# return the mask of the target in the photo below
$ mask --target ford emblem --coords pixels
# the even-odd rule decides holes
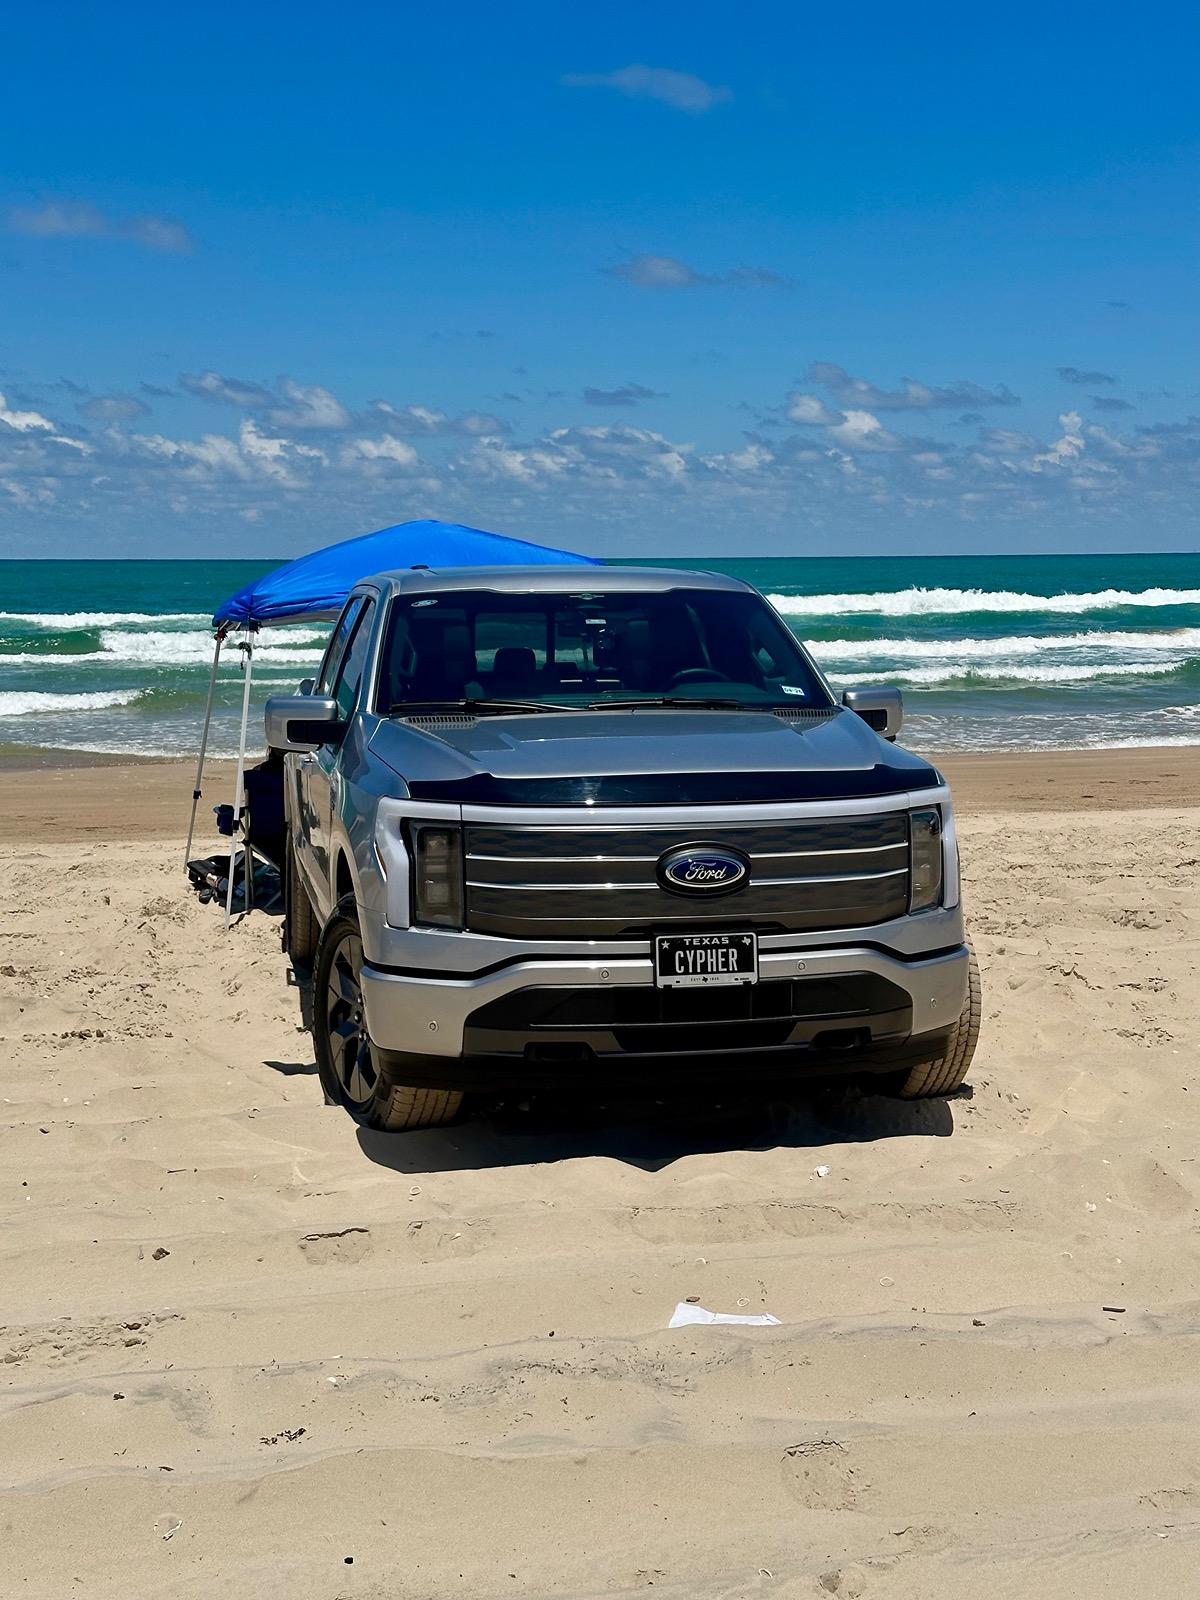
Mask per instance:
[[[658,878],[664,888],[680,894],[710,894],[727,893],[745,885],[749,876],[749,862],[743,855],[729,848],[691,845],[677,848],[664,854],[658,862]]]

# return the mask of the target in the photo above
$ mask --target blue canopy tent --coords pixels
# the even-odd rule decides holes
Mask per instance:
[[[245,802],[244,782],[254,637],[263,625],[336,619],[355,583],[376,573],[420,567],[441,568],[542,565],[599,565],[592,558],[461,525],[433,520],[415,520],[390,527],[318,550],[272,570],[228,598],[214,613],[215,647],[193,795],[185,858],[190,858],[222,644],[230,633],[243,630],[243,704],[233,811],[235,839],[240,838]],[[226,903],[226,926],[232,914],[234,858],[231,854]],[[249,888],[246,847],[243,842],[243,872]]]
[[[237,627],[253,630],[265,623],[332,619],[340,612],[350,590],[361,579],[376,573],[422,566],[437,568],[475,566],[596,564],[592,558],[452,523],[428,520],[399,524],[310,553],[276,569],[237,592],[220,606],[213,617],[214,628],[226,630]]]

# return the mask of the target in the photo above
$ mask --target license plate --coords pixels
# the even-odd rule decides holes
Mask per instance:
[[[655,942],[655,975],[657,986],[664,987],[723,986],[754,983],[758,975],[757,935],[751,933],[699,934],[658,936]]]

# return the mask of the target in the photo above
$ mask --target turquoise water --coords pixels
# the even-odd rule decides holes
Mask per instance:
[[[904,688],[908,718],[905,740],[918,749],[1007,749],[1200,743],[1200,555],[759,559],[696,562],[746,578],[769,595],[839,690],[854,683],[889,682]],[[196,746],[213,650],[208,617],[217,603],[274,563],[216,561],[0,562],[0,744],[153,755],[190,753]],[[255,652],[254,733],[261,729],[260,700],[310,674],[320,658],[325,628],[301,626],[264,631]],[[241,697],[240,653],[227,645],[220,675],[213,745],[217,755],[234,752]]]

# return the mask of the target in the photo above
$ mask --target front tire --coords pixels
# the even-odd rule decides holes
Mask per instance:
[[[328,1098],[342,1105],[362,1126],[389,1131],[407,1131],[444,1125],[458,1115],[463,1097],[461,1091],[396,1085],[390,1081],[384,1053],[375,1046],[368,1034],[361,987],[362,941],[355,896],[342,897],[321,933],[317,947],[314,974],[314,1036],[318,1069]]]
[[[946,1096],[955,1092],[965,1080],[977,1045],[981,1026],[981,985],[978,965],[973,948],[968,945],[969,959],[967,1001],[942,1050],[929,1060],[915,1064],[891,1083],[887,1091],[903,1099],[916,1099]]]

